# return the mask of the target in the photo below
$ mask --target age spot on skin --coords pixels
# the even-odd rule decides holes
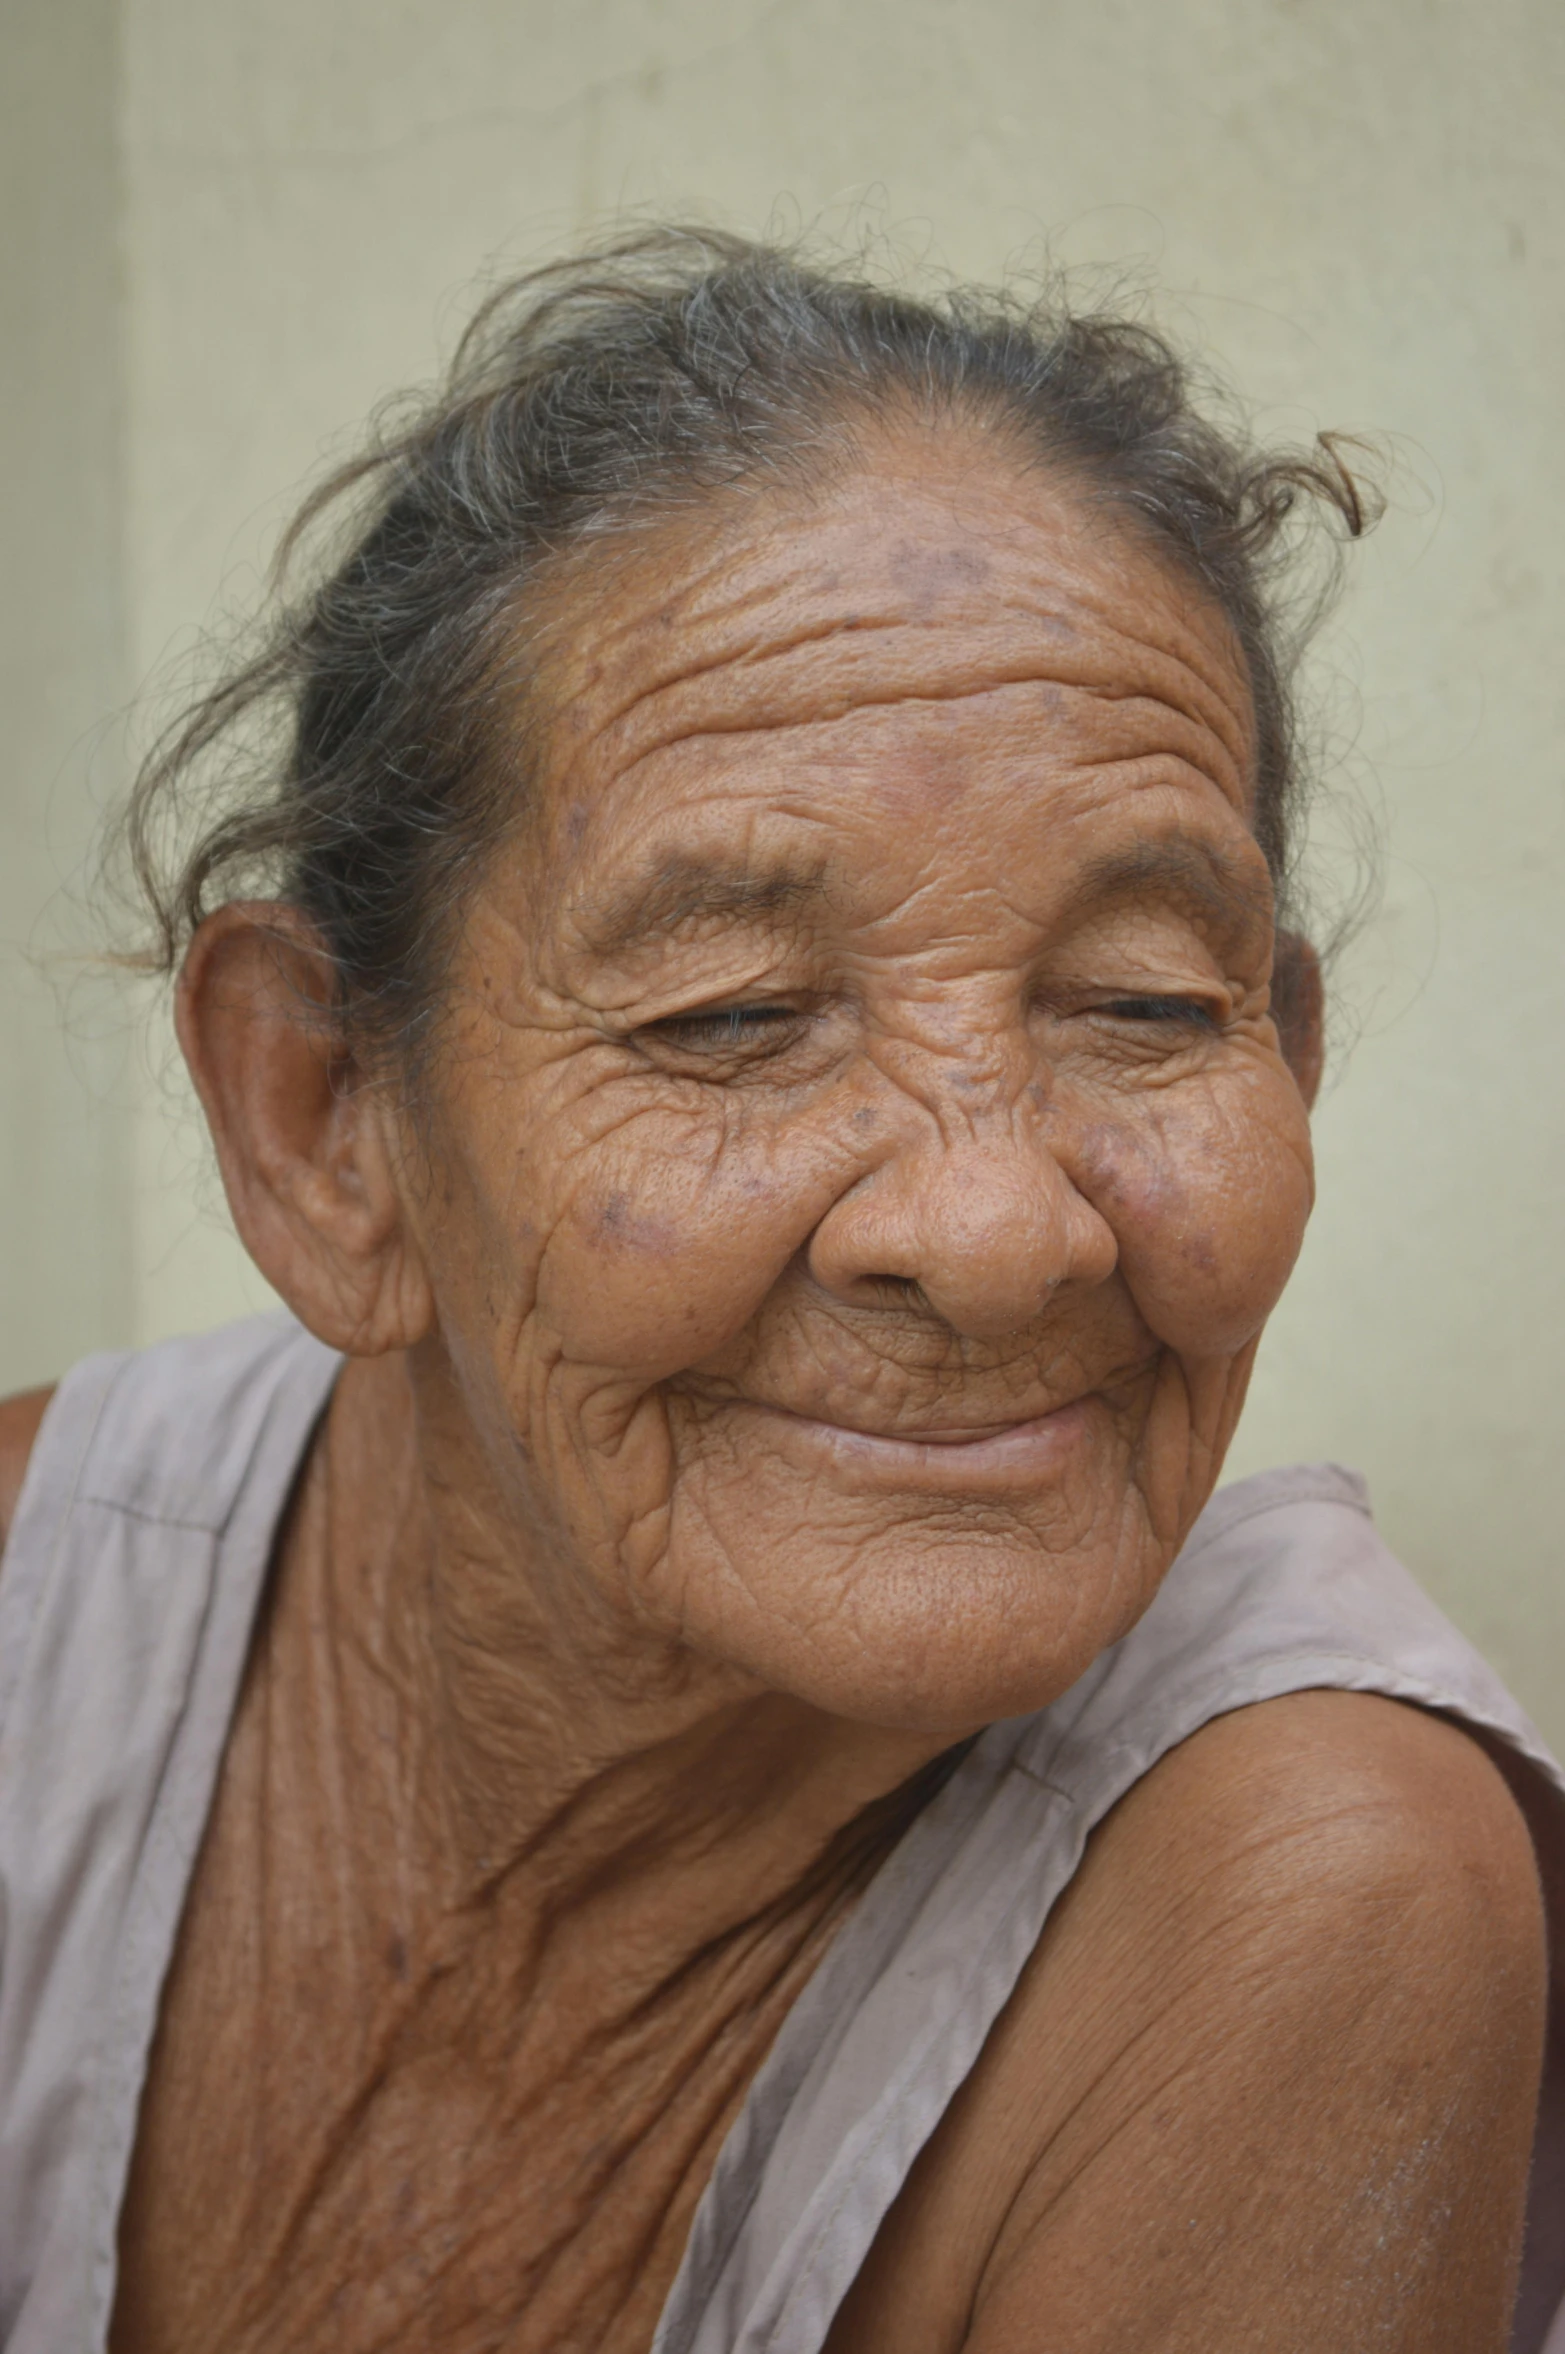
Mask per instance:
[[[1145,1140],[1128,1128],[1108,1123],[1093,1123],[1082,1132],[1073,1155],[1085,1191],[1095,1200],[1117,1207],[1132,1207],[1141,1214],[1157,1213],[1167,1207],[1175,1187],[1162,1157],[1148,1151]]]
[[[980,587],[989,583],[994,568],[983,549],[967,545],[952,545],[934,549],[922,544],[902,542],[891,550],[891,561],[899,577],[917,592],[932,600],[954,587]]]
[[[629,1251],[649,1256],[669,1256],[679,1251],[681,1239],[677,1228],[667,1220],[634,1212],[626,1192],[618,1190],[608,1195],[596,1212],[594,1223],[599,1239]]]
[[[1187,1263],[1204,1275],[1215,1276],[1219,1273],[1219,1261],[1212,1237],[1207,1232],[1194,1232],[1182,1238],[1180,1244],[1181,1255]]]

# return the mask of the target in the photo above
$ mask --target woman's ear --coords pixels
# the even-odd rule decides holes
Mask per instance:
[[[1298,933],[1279,931],[1276,943],[1270,1004],[1282,1051],[1308,1108],[1314,1106],[1324,1067],[1324,982],[1319,956],[1308,940]]]
[[[396,1120],[385,1091],[368,1084],[332,1023],[333,967],[318,937],[295,908],[267,902],[239,902],[224,906],[199,927],[185,960],[176,995],[176,1028],[213,1136],[227,1197],[241,1238],[260,1269],[309,1329],[331,1346],[365,1356],[413,1345],[431,1326],[433,1307],[427,1271],[402,1205]]]

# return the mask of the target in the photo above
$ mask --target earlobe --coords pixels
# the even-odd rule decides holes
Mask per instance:
[[[1280,1046],[1307,1107],[1313,1107],[1323,1073],[1325,1050],[1323,973],[1317,951],[1302,934],[1280,930],[1276,942],[1272,987],[1272,1013],[1279,1035]]]
[[[237,902],[218,910],[197,931],[181,973],[175,1007],[177,1031],[210,1127],[230,1207],[241,1238],[262,1272],[310,1330],[334,1347],[362,1356],[410,1346],[428,1330],[433,1308],[423,1260],[403,1208],[394,1118],[384,1091],[368,1085],[332,1017],[332,965],[319,939],[295,909],[272,902]]]

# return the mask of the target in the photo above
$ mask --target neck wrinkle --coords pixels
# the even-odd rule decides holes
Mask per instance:
[[[378,1825],[372,1871],[394,1870],[374,1914],[391,1904],[406,1944],[455,1956],[481,1927],[503,1921],[510,1964],[530,1973],[554,1951],[603,1952],[646,1998],[720,1946],[788,1940],[790,1915],[804,1935],[858,1894],[949,1766],[931,1739],[847,1724],[617,1627],[604,1639],[605,1612],[585,1593],[575,1642],[558,1639],[559,1609],[540,1601],[525,1531],[494,1532],[497,1514],[467,1445],[453,1462],[449,1412],[405,1357],[345,1366],[306,1477],[303,1499],[317,1534],[303,1580],[279,1595],[274,1644],[290,1618],[310,1719],[298,1728],[349,1853],[363,1852],[365,1822]]]

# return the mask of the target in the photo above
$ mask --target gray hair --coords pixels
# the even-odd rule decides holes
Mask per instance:
[[[281,604],[259,649],[199,699],[154,746],[128,802],[123,835],[153,929],[142,963],[172,973],[209,907],[243,888],[290,901],[316,926],[336,966],[339,1016],[356,1042],[414,1061],[436,1010],[467,880],[519,813],[517,734],[526,735],[526,698],[499,691],[515,665],[516,617],[552,561],[629,522],[785,470],[818,471],[855,418],[959,415],[994,427],[1023,461],[1065,470],[1086,497],[1127,519],[1225,613],[1247,668],[1256,722],[1254,830],[1282,896],[1301,795],[1293,687],[1306,607],[1291,590],[1304,518],[1323,515],[1340,539],[1367,527],[1366,500],[1331,436],[1306,451],[1268,451],[1216,416],[1187,360],[1144,321],[976,288],[921,299],[779,248],[704,230],[659,227],[518,277],[483,304],[438,392],[380,425],[367,450],[314,490],[285,538],[279,569],[322,527],[339,531],[335,560],[311,591]]]

